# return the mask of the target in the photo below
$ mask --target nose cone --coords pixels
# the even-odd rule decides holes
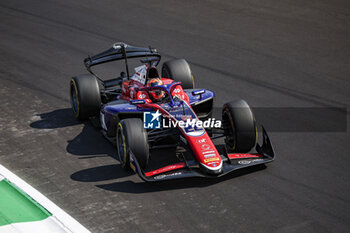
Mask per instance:
[[[214,175],[218,175],[222,173],[223,171],[223,166],[221,158],[220,161],[216,161],[205,163],[207,164],[201,163],[200,164],[200,168],[204,173]]]

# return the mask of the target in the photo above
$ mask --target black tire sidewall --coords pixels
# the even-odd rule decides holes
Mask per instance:
[[[116,134],[116,138],[117,150],[118,155],[122,168],[127,169],[129,169],[130,158],[129,153],[129,149],[127,137],[127,134],[125,130],[126,125],[122,123],[124,122],[119,122],[118,125]],[[123,147],[124,148],[120,148],[121,146],[119,142],[119,137],[121,137],[121,139],[123,142]],[[121,149],[123,154],[121,158]]]
[[[257,137],[257,130],[256,125],[255,118],[251,109],[247,103],[243,100],[237,100],[239,101],[234,101],[224,104],[223,109],[223,115],[227,114],[229,122],[224,122],[224,124],[229,124],[234,135],[230,135],[231,140],[233,136],[234,144],[233,149],[230,144],[228,149],[237,153],[244,153],[248,152],[256,145]]]
[[[194,89],[194,79],[189,65],[185,59],[178,59],[174,60],[171,60],[164,63],[162,67],[162,77],[172,79],[177,82],[182,82],[181,86],[185,89]]]
[[[130,119],[125,119],[120,121],[120,125],[122,126],[126,144],[127,148],[127,161],[129,164],[129,155],[130,151],[132,152],[141,168],[145,168],[147,166],[149,158],[149,153],[148,138],[146,130],[143,128],[143,124],[141,119],[135,118],[128,118]],[[118,130],[117,133],[118,135]]]
[[[72,91],[74,88],[77,93],[78,103],[78,108],[75,113],[77,118],[81,120],[85,120],[90,117],[97,116],[100,110],[101,102],[100,90],[98,82],[95,76],[87,74],[88,75],[82,75],[73,77],[70,83],[70,92],[72,99]]]

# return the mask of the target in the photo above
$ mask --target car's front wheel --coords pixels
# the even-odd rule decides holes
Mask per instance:
[[[148,136],[146,131],[143,126],[142,120],[137,118],[131,118],[125,119],[120,121],[117,128],[116,139],[117,149],[119,158],[121,165],[124,169],[128,169],[130,165],[130,151],[132,152],[141,168],[145,168],[148,163],[149,155]]]
[[[229,152],[244,153],[248,152],[256,145],[257,139],[257,131],[255,119],[252,111],[246,101],[242,100],[237,100],[239,101],[234,101],[224,104],[222,112],[222,117],[224,129],[225,139],[226,146]]]

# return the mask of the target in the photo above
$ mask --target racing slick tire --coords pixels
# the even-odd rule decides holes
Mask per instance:
[[[101,102],[100,90],[98,82],[95,76],[88,74],[84,75],[77,76],[72,78],[70,82],[70,92],[71,102],[72,108],[76,118],[81,120],[85,120],[90,117],[97,116],[99,113]]]
[[[130,118],[122,120],[118,123],[116,137],[116,141],[118,154],[121,165],[124,169],[128,169],[130,166],[130,156],[129,152],[131,150],[141,168],[147,167],[149,156],[148,135],[143,126],[142,120],[137,118]]]
[[[194,78],[191,72],[190,66],[189,65],[185,59],[178,59],[174,60],[171,60],[164,63],[162,67],[162,77],[171,79],[177,82],[181,82],[182,84],[183,89],[194,89]]]
[[[245,100],[237,100],[224,104],[222,111],[222,118],[224,129],[225,138],[225,142],[227,149],[231,152],[240,153],[244,153],[248,152],[256,145],[257,139],[257,129],[256,125],[255,118],[251,109]]]

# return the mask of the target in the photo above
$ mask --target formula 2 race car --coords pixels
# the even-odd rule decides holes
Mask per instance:
[[[261,164],[273,161],[275,157],[272,145],[264,128],[262,126],[262,146],[257,141],[257,126],[251,109],[244,100],[233,101],[225,104],[222,109],[222,121],[212,120],[213,103],[215,95],[212,91],[204,89],[195,89],[193,77],[188,63],[183,59],[171,60],[163,63],[160,76],[156,67],[160,63],[161,55],[153,48],[144,48],[134,47],[121,42],[114,44],[112,48],[84,60],[85,65],[90,74],[73,77],[70,83],[70,94],[72,108],[76,117],[81,120],[89,119],[100,128],[105,137],[116,145],[121,166],[126,169],[132,168],[144,181],[156,181],[188,177],[219,177],[240,168]],[[104,80],[94,74],[91,68],[96,65],[119,60],[124,61],[125,71],[120,73],[120,77]],[[132,59],[140,60],[143,65],[136,67],[135,72],[130,76],[128,62]],[[220,138],[224,138],[224,143],[219,144],[213,143]]]

